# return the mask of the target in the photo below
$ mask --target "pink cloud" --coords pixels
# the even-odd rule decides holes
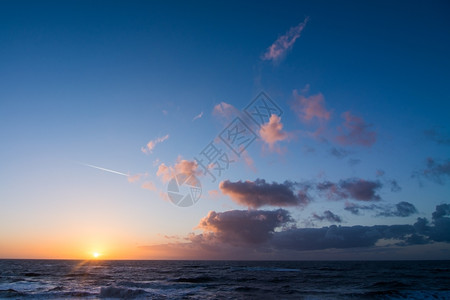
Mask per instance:
[[[286,140],[289,136],[287,132],[283,131],[283,125],[281,122],[281,118],[276,115],[272,114],[269,120],[269,122],[262,125],[259,133],[262,140],[269,145],[270,151],[276,150],[275,143]]]
[[[128,179],[129,182],[132,183],[139,181],[142,177],[145,177],[149,175],[146,173],[137,173],[139,174],[131,175],[129,176]]]
[[[337,142],[343,145],[354,145],[369,146],[373,145],[376,141],[376,132],[368,130],[371,126],[364,121],[361,117],[354,116],[348,111],[341,115],[344,120],[344,124],[337,129],[342,133],[335,138]]]
[[[144,189],[149,189],[147,190],[155,191],[157,190],[156,187],[153,182],[149,181],[145,182],[144,182],[141,187]]]
[[[256,172],[256,168],[254,164],[254,160],[252,158],[249,154],[247,150],[244,150],[241,155],[245,163],[252,171]]]
[[[331,116],[331,111],[328,111],[325,107],[325,103],[324,96],[320,93],[306,97],[303,95],[297,93],[297,90],[294,90],[293,94],[295,99],[292,108],[297,114],[300,119],[305,122],[308,122],[314,119],[321,121],[328,121]]]
[[[232,116],[236,114],[238,110],[232,105],[225,102],[222,102],[214,106],[212,114],[217,117],[220,117],[225,119],[228,120],[232,118]]]
[[[173,166],[168,166],[163,163],[159,165],[156,175],[161,177],[163,181],[163,182],[167,182],[174,176],[178,174],[182,174],[193,175],[198,176],[202,174],[201,170],[198,169],[198,166],[196,161],[181,160],[180,158],[179,158],[176,164],[172,167]]]
[[[146,146],[141,148],[141,151],[146,154],[151,153],[157,144],[163,142],[169,138],[169,136],[168,134],[162,137],[159,137],[155,139],[148,142]]]
[[[279,37],[266,51],[262,57],[263,60],[277,60],[285,56],[286,51],[290,49],[294,45],[295,41],[299,38],[309,19],[309,17],[306,17],[303,22],[294,27],[291,27],[287,33]]]

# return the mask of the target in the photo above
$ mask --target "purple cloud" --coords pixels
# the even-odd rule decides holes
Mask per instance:
[[[304,185],[299,191],[296,191],[297,183],[286,181],[283,183],[277,183],[275,182],[269,183],[262,179],[257,179],[254,181],[243,181],[231,182],[228,180],[221,182],[219,186],[222,193],[229,196],[236,203],[252,208],[258,208],[264,206],[275,206],[279,207],[298,206],[306,206],[311,200],[308,195],[308,186]]]

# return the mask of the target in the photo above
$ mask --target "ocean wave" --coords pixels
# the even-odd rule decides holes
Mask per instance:
[[[102,287],[100,291],[99,297],[102,298],[116,298],[125,299],[141,297],[147,293],[145,290],[139,289],[132,289],[113,286],[109,286],[107,287]]]
[[[20,292],[13,289],[8,289],[4,290],[0,290],[0,297],[3,298],[7,298],[22,297],[27,295],[26,293]]]
[[[207,276],[199,276],[195,277],[182,277],[171,280],[175,282],[190,283],[206,283],[215,281],[217,279]]]
[[[234,271],[243,271],[241,270],[250,271],[259,271],[278,272],[301,272],[301,270],[300,269],[288,268],[280,268],[272,267],[274,268],[268,267],[233,267]]]

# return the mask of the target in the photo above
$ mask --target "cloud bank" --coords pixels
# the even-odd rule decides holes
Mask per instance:
[[[181,257],[188,251],[192,253],[197,253],[197,257],[218,258],[231,257],[235,259],[243,257],[256,257],[260,258],[269,257],[282,257],[287,253],[293,257],[305,251],[317,251],[343,249],[355,249],[355,251],[383,251],[387,246],[379,246],[380,242],[389,241],[389,247],[406,248],[406,246],[431,245],[438,243],[446,243],[449,250],[450,236],[450,205],[446,204],[437,205],[431,222],[424,218],[418,218],[414,224],[395,225],[353,226],[338,226],[334,225],[317,228],[297,228],[289,212],[283,209],[271,211],[263,210],[235,210],[224,212],[211,211],[200,222],[198,226],[203,232],[198,234],[191,233],[188,237],[188,242],[153,246],[147,246],[146,249],[154,251],[156,250],[177,251]]]

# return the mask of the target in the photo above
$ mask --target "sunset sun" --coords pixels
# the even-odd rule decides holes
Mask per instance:
[[[93,252],[92,256],[95,258],[96,258],[100,257],[100,253],[96,252]]]

